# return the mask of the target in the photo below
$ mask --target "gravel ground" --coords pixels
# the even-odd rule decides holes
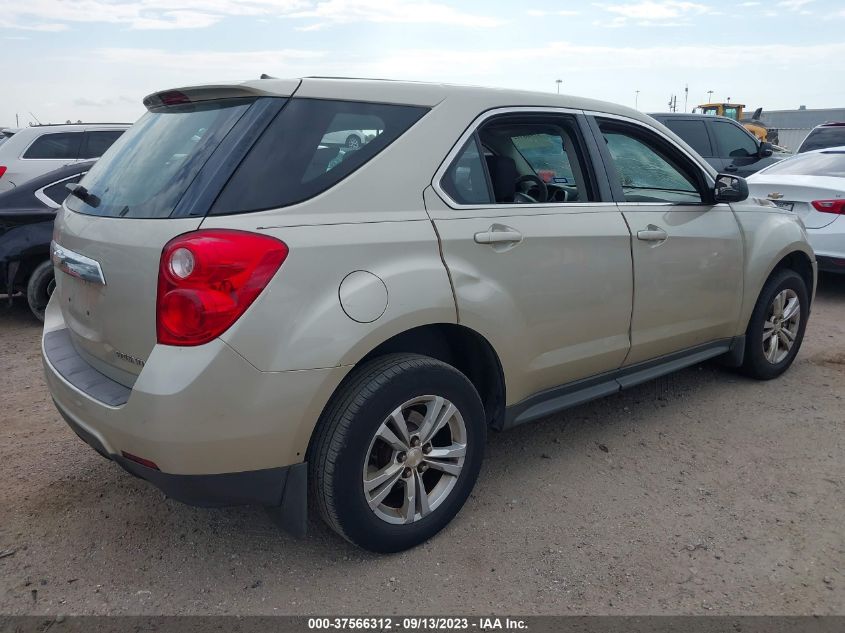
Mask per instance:
[[[196,509],[175,502],[103,459],[77,439],[55,412],[43,382],[38,345],[40,330],[19,300],[10,308],[0,307],[0,362],[6,395],[0,426],[0,614],[217,614],[332,613],[384,614],[503,613],[528,614],[845,614],[845,278],[823,277],[804,345],[791,371],[767,384],[748,380],[712,365],[699,366],[528,426],[491,436],[484,468],[474,494],[456,520],[434,540],[408,553],[380,557],[354,549],[313,518],[308,538],[300,541],[277,531],[260,508]]]

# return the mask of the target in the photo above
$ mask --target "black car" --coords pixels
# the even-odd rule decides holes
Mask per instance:
[[[31,180],[13,189],[0,194],[0,281],[0,293],[5,292],[10,300],[15,293],[24,293],[31,311],[39,320],[43,320],[47,303],[54,286],[53,268],[50,259],[50,245],[55,214],[68,194],[67,184],[78,182],[96,161],[88,161],[60,168]]]
[[[775,154],[772,144],[760,141],[740,124],[733,119],[709,115],[678,113],[655,113],[650,115],[671,130],[688,144],[720,173],[729,173],[744,177],[748,176],[786,157],[786,154]]]
[[[819,125],[812,129],[800,146],[797,153],[801,153],[814,150],[845,146],[845,122],[830,122]]]

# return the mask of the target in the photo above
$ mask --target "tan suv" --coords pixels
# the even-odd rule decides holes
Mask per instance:
[[[73,190],[57,219],[52,253],[58,283],[46,313],[43,347],[47,381],[56,405],[71,427],[97,451],[177,499],[196,504],[263,503],[288,530],[304,533],[309,488],[325,520],[347,540],[383,553],[411,547],[436,534],[460,510],[477,479],[488,429],[507,429],[716,356],[758,378],[775,378],[791,364],[801,343],[815,286],[816,263],[799,218],[766,202],[749,200],[743,179],[717,174],[681,140],[652,119],[630,109],[596,101],[547,94],[404,82],[306,78],[201,86],[156,93],[143,100],[149,112],[112,147]],[[355,148],[322,141],[350,130],[368,130],[372,138]]]

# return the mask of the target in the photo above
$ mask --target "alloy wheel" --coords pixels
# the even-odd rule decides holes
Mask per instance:
[[[467,447],[467,429],[463,418],[456,406],[442,396],[426,395],[405,402],[395,409],[380,425],[372,440],[364,462],[362,482],[365,498],[371,510],[383,521],[394,524],[409,524],[423,519],[443,503],[455,487],[464,464]]]
[[[768,362],[775,365],[781,362],[787,357],[795,342],[798,335],[801,315],[800,302],[797,294],[794,290],[787,288],[776,294],[768,310],[763,326],[762,342],[764,356]]]

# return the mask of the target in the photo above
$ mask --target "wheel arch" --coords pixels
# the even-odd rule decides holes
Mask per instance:
[[[756,275],[750,275],[746,278],[745,293],[741,318],[737,334],[744,334],[749,322],[754,308],[765,285],[770,278],[779,271],[786,269],[795,270],[802,278],[807,286],[811,305],[815,293],[816,277],[815,258],[811,255],[812,251],[808,252],[809,247],[804,243],[798,243],[784,249],[773,258],[765,269],[761,269]]]
[[[395,335],[382,342],[363,357],[356,366],[383,355],[397,353],[415,353],[431,357],[453,366],[467,376],[478,392],[483,405],[488,426],[500,428],[504,419],[505,401],[505,385],[504,374],[499,357],[492,345],[483,335],[465,326],[449,323],[437,323],[412,328]]]
[[[814,252],[808,242],[806,231],[797,217],[789,213],[776,211],[753,204],[740,204],[735,209],[735,215],[740,225],[744,240],[743,296],[736,333],[737,337],[744,334],[760,294],[766,283],[776,271],[788,268],[797,271],[806,283],[811,302],[814,296],[816,281],[816,261]]]

